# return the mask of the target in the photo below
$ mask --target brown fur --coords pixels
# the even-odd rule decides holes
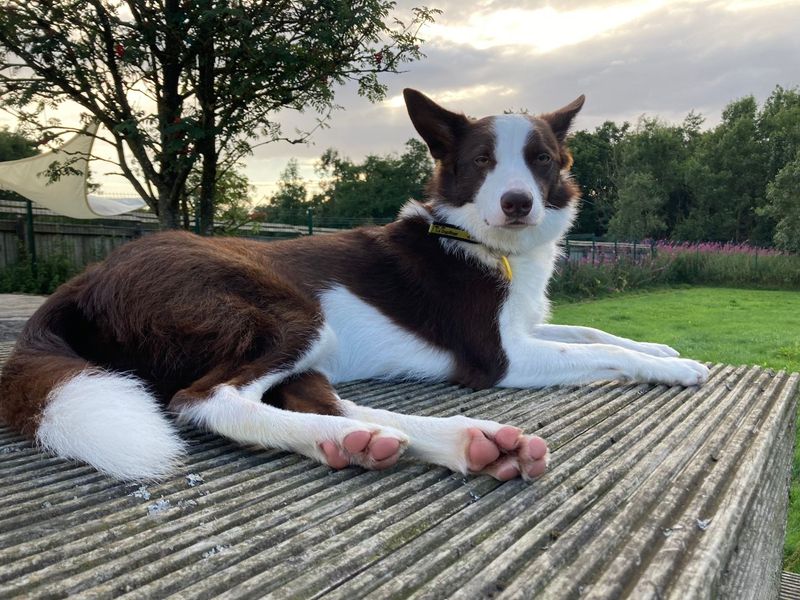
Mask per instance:
[[[340,415],[341,411],[338,402],[338,398],[332,386],[325,376],[319,373],[307,372],[289,378],[266,392],[262,401],[282,409],[298,412],[314,413],[326,415]]]

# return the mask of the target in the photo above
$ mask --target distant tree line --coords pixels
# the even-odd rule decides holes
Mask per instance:
[[[756,245],[773,245],[787,250],[800,251],[800,90],[776,87],[760,109],[752,95],[733,101],[724,108],[720,124],[705,130],[701,129],[703,118],[692,112],[679,124],[669,124],[654,118],[642,117],[635,126],[607,122],[593,130],[576,132],[569,143],[576,162],[572,172],[582,186],[584,200],[580,217],[573,231],[621,239],[666,238],[678,241],[718,241],[749,242]]]
[[[356,223],[372,222],[379,223],[396,218],[400,207],[411,198],[419,199],[424,197],[424,188],[433,171],[433,165],[424,143],[412,138],[406,142],[403,154],[369,155],[360,163],[341,156],[336,150],[327,149],[315,167],[321,183],[317,193],[309,193],[305,181],[300,177],[297,160],[291,159],[280,177],[277,190],[265,203],[256,207],[252,214],[258,220],[299,224],[306,222],[307,212],[310,208],[317,223],[335,226],[346,226]]]
[[[643,116],[635,125],[608,121],[591,131],[577,131],[569,142],[575,161],[572,174],[582,186],[583,200],[580,214],[572,232],[619,240],[668,239],[679,241],[734,241],[800,252],[800,90],[776,87],[760,109],[752,95],[727,104],[718,125],[703,130],[703,117],[691,111],[679,125]],[[259,219],[303,223],[309,207],[318,218],[346,221],[355,218],[379,220],[392,219],[406,199],[424,197],[424,185],[433,170],[424,144],[410,139],[401,155],[369,156],[360,163],[344,158],[335,150],[326,150],[318,164],[318,175],[323,179],[321,192],[310,193],[298,172],[297,161],[290,161],[280,179],[277,191],[255,211]]]

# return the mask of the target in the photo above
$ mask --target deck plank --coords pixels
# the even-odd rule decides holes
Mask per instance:
[[[434,416],[458,413],[510,422],[548,438],[552,451],[551,469],[533,484],[455,475],[443,469],[403,460],[393,469],[378,473],[352,468],[337,472],[293,454],[239,447],[211,434],[184,430],[192,445],[182,472],[166,482],[142,487],[114,481],[82,465],[44,455],[8,429],[0,430],[0,598],[52,598],[84,593],[96,598],[160,598],[179,593],[182,598],[491,598],[774,598],[778,593],[799,376],[755,367],[713,366],[710,380],[702,389],[611,383],[540,390],[471,390],[443,384],[356,382],[339,387],[343,397],[369,405]],[[796,580],[787,576],[781,596],[789,598]],[[0,363],[9,354],[11,343],[0,341]],[[189,486],[188,474],[201,475],[201,484]]]

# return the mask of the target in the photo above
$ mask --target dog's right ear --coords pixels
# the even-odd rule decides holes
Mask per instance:
[[[406,87],[403,93],[408,113],[415,128],[427,144],[434,159],[441,160],[454,146],[458,135],[465,129],[469,122],[467,116],[446,110],[418,91]]]

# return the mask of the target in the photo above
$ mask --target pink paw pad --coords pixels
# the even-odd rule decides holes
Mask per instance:
[[[504,426],[497,431],[494,436],[495,442],[504,450],[508,452],[514,450],[518,447],[522,433],[521,430],[515,427],[508,426]]]
[[[495,478],[501,481],[506,481],[517,478],[520,474],[519,470],[515,464],[509,462],[499,466],[492,474]]]
[[[548,451],[547,443],[541,438],[537,436],[532,436],[528,441],[528,454],[532,459],[537,460],[544,459]]]
[[[500,457],[500,452],[496,444],[487,438],[483,432],[476,428],[468,428],[469,442],[467,452],[469,467],[471,471],[477,472],[481,471]]]
[[[334,469],[342,469],[350,465],[349,458],[345,455],[333,441],[324,441],[319,445],[325,457],[327,464]]]
[[[369,453],[370,457],[376,461],[380,462],[389,459],[398,453],[400,448],[400,443],[397,439],[391,438],[379,438],[370,446]]]
[[[344,449],[351,454],[357,454],[363,452],[368,446],[372,436],[368,431],[355,431],[344,437],[343,442]]]
[[[544,474],[547,467],[548,448],[546,442],[538,436],[525,436],[519,428],[503,425],[492,434],[485,433],[476,427],[467,429],[468,440],[467,454],[469,472],[486,474],[502,481],[506,481],[521,476],[527,480]]]
[[[368,431],[354,431],[344,437],[340,446],[334,442],[328,440],[321,442],[319,446],[323,453],[326,461],[331,468],[342,469],[352,464],[356,464],[373,469],[382,469],[387,468],[395,464],[399,458],[402,449],[400,440],[389,437],[379,437]]]

